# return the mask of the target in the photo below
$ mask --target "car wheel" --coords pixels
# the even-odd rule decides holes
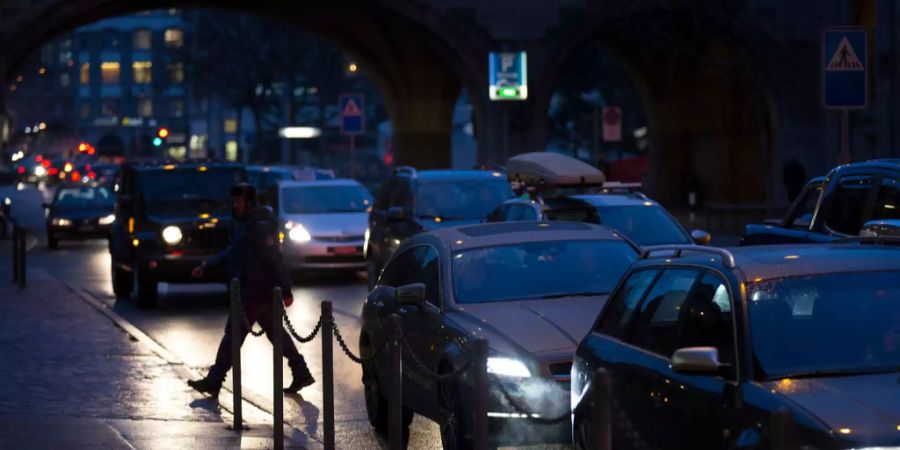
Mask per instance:
[[[448,380],[439,384],[439,405],[441,418],[440,431],[442,446],[443,450],[469,450],[473,448],[473,443],[466,435],[463,407],[459,398],[459,390],[456,384],[453,380]]]
[[[157,283],[155,279],[144,270],[136,266],[133,274],[134,286],[134,293],[137,305],[142,308],[153,308],[157,306]]]
[[[132,274],[129,272],[120,268],[115,267],[114,263],[111,272],[112,270],[112,279],[113,291],[117,298],[126,298],[130,296],[132,292],[133,286]]]
[[[590,450],[594,447],[591,446],[591,439],[590,420],[576,419],[576,423],[574,441],[574,446],[575,450]]]
[[[383,435],[387,435],[389,431],[389,406],[388,401],[379,382],[375,366],[375,362],[371,361],[363,362],[363,378],[365,402],[367,415],[370,423],[377,432]],[[405,407],[402,408],[401,427],[404,437],[404,441],[408,439],[410,426],[414,415],[413,411]]]

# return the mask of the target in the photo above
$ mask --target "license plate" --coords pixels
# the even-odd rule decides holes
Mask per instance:
[[[342,255],[355,254],[359,253],[359,252],[356,247],[336,247],[332,249],[332,253]]]
[[[85,225],[80,227],[80,231],[85,232],[90,232],[95,230],[94,226],[90,225]]]

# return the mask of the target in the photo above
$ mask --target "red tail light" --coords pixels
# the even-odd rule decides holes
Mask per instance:
[[[88,178],[92,180],[96,178],[96,173],[94,171],[90,171],[87,176]]]
[[[41,165],[45,168],[49,168],[51,165],[52,164],[50,160],[45,159],[41,161]]]
[[[25,167],[23,166],[19,166],[18,169],[18,173],[20,174],[24,174],[25,172]]]
[[[55,168],[49,168],[47,172],[49,176],[54,176],[58,174],[59,173],[59,169]]]
[[[77,171],[73,171],[71,174],[71,180],[75,182],[77,182],[81,180],[81,174]]]

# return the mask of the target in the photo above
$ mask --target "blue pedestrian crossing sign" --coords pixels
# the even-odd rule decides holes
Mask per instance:
[[[527,76],[527,65],[526,52],[490,52],[489,57],[489,99],[494,100],[526,100],[528,95]]]
[[[340,130],[342,134],[363,134],[365,126],[364,99],[361,94],[344,94],[339,97],[340,125]]]
[[[842,28],[826,28],[822,35],[822,96],[823,106],[828,109],[863,109],[867,107],[868,95],[868,85],[867,31],[863,28],[840,27]]]

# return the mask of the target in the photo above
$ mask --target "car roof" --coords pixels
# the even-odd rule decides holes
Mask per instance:
[[[418,170],[415,176],[418,180],[434,181],[453,180],[490,180],[495,179],[507,181],[504,172],[484,170]]]
[[[216,168],[230,168],[241,169],[245,168],[242,164],[234,162],[221,162],[199,161],[178,162],[168,161],[155,161],[151,162],[134,162],[128,163],[128,168],[139,171],[163,170],[172,167],[170,170],[183,169],[197,169],[201,167]]]
[[[288,167],[278,166],[249,165],[245,167],[248,171],[257,172],[283,172],[292,173],[293,169]]]
[[[846,243],[768,245],[739,247],[727,249],[734,258],[735,266],[746,282],[757,282],[766,280],[822,274],[871,271],[900,270],[900,247],[893,245],[862,244],[854,242]],[[683,257],[675,259],[666,257],[645,259],[636,264],[643,266],[673,263],[695,264],[722,268],[721,258],[707,251],[685,252]],[[711,251],[721,251],[712,247]]]
[[[589,194],[573,195],[568,197],[596,206],[652,206],[658,203],[636,194],[610,193],[608,194]]]
[[[439,229],[421,234],[409,240],[411,245],[416,245],[417,241],[438,240],[448,246],[452,251],[489,246],[531,242],[563,240],[606,240],[628,242],[615,231],[603,226],[578,222],[568,222],[564,221],[546,222],[525,221],[467,225]]]
[[[279,185],[281,188],[290,187],[322,186],[363,186],[357,181],[352,179],[342,178],[338,178],[334,179],[310,180],[283,180],[279,181]]]
[[[850,172],[862,169],[868,169],[889,170],[896,171],[900,170],[900,159],[876,159],[867,161],[842,165],[835,168],[833,172],[837,173]]]

